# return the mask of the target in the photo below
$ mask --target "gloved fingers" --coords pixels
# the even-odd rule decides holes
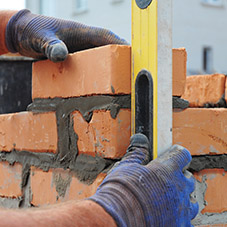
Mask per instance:
[[[187,191],[190,195],[193,191],[194,193],[196,181],[193,175],[189,171],[185,171],[184,174],[185,178],[186,178]]]
[[[198,202],[197,202],[193,199],[191,199],[190,204],[190,218],[191,220],[195,218],[199,211],[199,206]]]
[[[40,48],[44,48],[44,52],[47,58],[54,62],[64,61],[67,58],[68,54],[68,50],[64,42],[60,41],[62,40],[54,39],[56,40],[51,40],[49,43],[48,41]]]
[[[65,29],[59,31],[57,34],[60,39],[64,41],[70,53],[91,48],[98,47],[110,44],[129,45],[129,43],[125,40],[121,38],[111,31],[107,29],[89,26],[80,23],[74,22],[73,22],[67,33],[67,36],[65,33]],[[66,23],[65,27],[67,27],[68,22],[64,22]]]
[[[129,45],[129,43],[128,42],[111,31],[107,29],[99,28],[93,28],[96,29],[96,32],[101,35],[100,39],[102,43],[97,44],[99,45],[98,46],[109,44],[114,44],[125,45]],[[93,36],[95,39],[92,41],[95,43],[98,41],[99,42],[97,38],[96,40],[95,36]]]
[[[127,150],[127,152],[119,164],[120,165],[130,164],[134,163],[146,165],[150,160],[149,147],[149,142],[146,136],[142,134],[139,133],[132,136],[131,136],[130,140],[130,144]]]
[[[190,163],[192,158],[190,152],[185,148],[179,145],[174,145],[161,156],[154,160],[156,162],[162,163],[167,165],[171,168],[176,170],[185,171],[185,169]]]

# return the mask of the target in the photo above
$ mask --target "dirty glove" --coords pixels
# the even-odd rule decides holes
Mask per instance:
[[[142,227],[146,226],[163,227],[176,227],[180,226],[185,227],[191,226],[191,220],[195,217],[198,212],[198,204],[190,199],[190,195],[194,190],[194,179],[190,173],[185,170],[191,160],[191,155],[185,148],[175,145],[162,156],[153,161],[149,162],[148,141],[144,135],[137,134],[131,137],[131,142],[126,154],[122,160],[107,176],[97,190],[96,194],[89,198],[103,207],[114,219],[119,227]]]
[[[68,52],[71,53],[81,50],[111,44],[119,44],[128,45],[128,43],[110,31],[105,29],[87,26],[79,23],[45,16],[33,14],[28,10],[24,9],[12,16],[8,23],[6,30],[6,46],[11,53],[18,52],[23,55],[39,59],[47,58],[55,62],[62,61],[66,59]]]

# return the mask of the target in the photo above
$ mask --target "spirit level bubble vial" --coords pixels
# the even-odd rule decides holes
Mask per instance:
[[[140,132],[144,134],[149,138],[150,144],[150,148],[154,159],[172,145],[172,15],[172,0],[132,0],[132,69],[132,73],[131,88],[132,86],[131,101],[132,104],[131,109],[132,115],[131,126],[132,134]]]

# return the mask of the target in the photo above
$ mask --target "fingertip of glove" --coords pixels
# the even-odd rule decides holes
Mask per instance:
[[[149,141],[147,137],[144,134],[138,133],[136,135],[135,133],[132,137],[131,135],[130,142],[130,146],[136,147],[140,147],[144,148],[149,149]]]
[[[52,45],[47,49],[49,49],[47,55],[48,59],[49,59],[54,62],[58,62],[63,61],[67,58],[68,54],[68,50],[65,44],[63,43],[57,43],[53,45]]]
[[[199,211],[199,205],[197,201],[193,200],[191,200],[190,208],[191,212],[190,211],[191,215],[191,220],[195,218],[197,215]]]
[[[189,149],[188,151],[185,147],[178,145],[173,145],[171,149],[176,155],[177,156],[182,159],[183,158],[185,166],[186,165],[191,162],[192,158],[191,153],[190,155]]]

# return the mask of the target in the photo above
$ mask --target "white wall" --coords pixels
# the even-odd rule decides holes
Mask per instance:
[[[200,0],[173,0],[173,47],[186,47],[188,54],[188,70],[194,72],[198,72],[203,73],[202,68],[203,63],[202,58],[203,47],[210,46],[213,50],[213,71],[221,73],[227,73],[227,7],[227,1],[224,0],[224,7],[214,7],[203,5]]]

